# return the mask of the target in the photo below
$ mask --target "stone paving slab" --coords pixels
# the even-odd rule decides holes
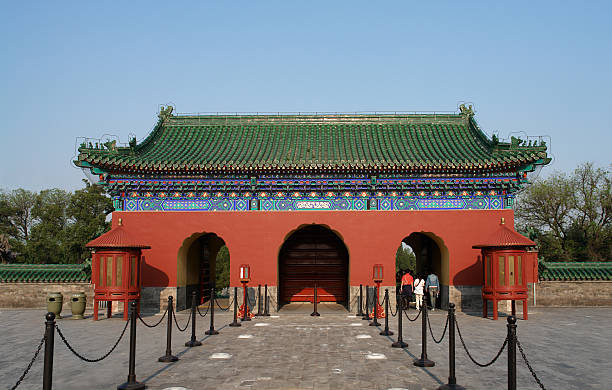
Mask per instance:
[[[257,318],[236,328],[227,327],[232,318],[230,314],[216,312],[215,319],[220,335],[204,336],[210,321],[198,317],[197,334],[204,346],[193,348],[183,347],[190,334],[173,330],[173,352],[181,360],[170,364],[156,362],[165,352],[166,321],[153,330],[138,324],[136,376],[138,380],[146,383],[149,389],[159,390],[177,387],[195,389],[434,389],[448,381],[448,336],[438,345],[428,338],[429,358],[437,363],[433,368],[415,368],[411,362],[421,354],[420,318],[417,322],[404,321],[404,340],[410,344],[405,350],[390,347],[396,336],[379,336],[380,329],[348,313],[327,313],[315,318],[303,313]],[[533,308],[528,321],[518,320],[518,335],[534,368],[548,389],[612,389],[611,351],[612,327],[612,308]],[[66,348],[56,334],[53,388],[58,389],[113,389],[127,378],[129,333],[115,351],[101,363],[86,363],[79,360]],[[0,381],[9,389],[22,373],[43,333],[44,312],[36,310],[8,310],[1,310]],[[119,318],[77,321],[66,318],[58,321],[60,328],[77,350],[88,357],[99,357],[113,345],[125,323]],[[503,316],[498,321],[458,312],[457,320],[468,347],[476,359],[484,363],[496,354],[506,335],[506,321]],[[505,351],[493,366],[481,369],[469,361],[457,337],[457,382],[469,389],[507,388],[507,355]],[[40,389],[42,384],[42,354],[19,389]],[[518,388],[534,390],[537,386],[518,353]],[[446,312],[436,311],[429,314],[435,337],[440,337],[445,321]],[[189,316],[184,312],[177,315],[179,322],[183,327]],[[145,317],[146,322],[158,321],[160,315]],[[396,318],[390,321],[390,330],[397,331]]]

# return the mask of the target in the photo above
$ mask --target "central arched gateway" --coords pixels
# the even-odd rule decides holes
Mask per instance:
[[[314,298],[314,287],[316,282],[319,301],[346,303],[348,294],[348,251],[341,239],[332,231],[324,226],[312,225],[300,229],[290,235],[282,246],[279,255],[279,297],[282,303],[295,302],[312,302]]]

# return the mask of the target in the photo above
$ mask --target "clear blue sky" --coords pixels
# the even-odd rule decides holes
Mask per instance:
[[[488,135],[497,132],[503,139],[513,132],[550,136],[554,163],[544,171],[570,171],[581,162],[592,161],[601,166],[610,166],[612,92],[612,2],[443,2],[314,2],[208,2],[214,5],[142,1],[111,4],[107,2],[4,2],[0,19],[0,113],[0,188],[9,189],[20,187],[36,190],[52,187],[79,189],[82,173],[71,165],[77,136],[99,137],[113,133],[126,143],[130,132],[144,138],[155,123],[158,105],[173,102],[179,112],[232,111],[367,111],[380,110],[453,111],[461,101],[474,102],[478,121]]]

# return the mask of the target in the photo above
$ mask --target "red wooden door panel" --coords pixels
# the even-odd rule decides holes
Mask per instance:
[[[286,241],[281,249],[279,263],[280,299],[285,302],[312,302],[314,298],[314,286],[317,285],[317,293],[319,301],[346,302],[347,297],[348,263],[348,253],[342,241],[330,230],[319,226],[312,226],[297,231]]]

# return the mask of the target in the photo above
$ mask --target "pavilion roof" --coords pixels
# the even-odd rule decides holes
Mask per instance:
[[[121,217],[119,220],[119,224],[107,232],[86,244],[86,247],[93,248],[134,248],[147,249],[151,247],[138,239],[134,239],[126,230],[122,224]]]
[[[502,143],[488,138],[479,128],[473,117],[473,110],[463,108],[460,114],[320,114],[298,115],[172,115],[170,110],[162,111],[158,124],[145,140],[129,147],[81,145],[76,165],[85,168],[98,168],[106,172],[165,174],[273,173],[378,172],[433,173],[464,172],[512,172],[550,163],[544,144],[535,145],[515,139],[510,143]]]
[[[492,233],[489,237],[480,244],[472,246],[477,249],[479,248],[496,247],[532,247],[536,245],[535,242],[525,237],[506,225],[503,217],[500,224]]]

